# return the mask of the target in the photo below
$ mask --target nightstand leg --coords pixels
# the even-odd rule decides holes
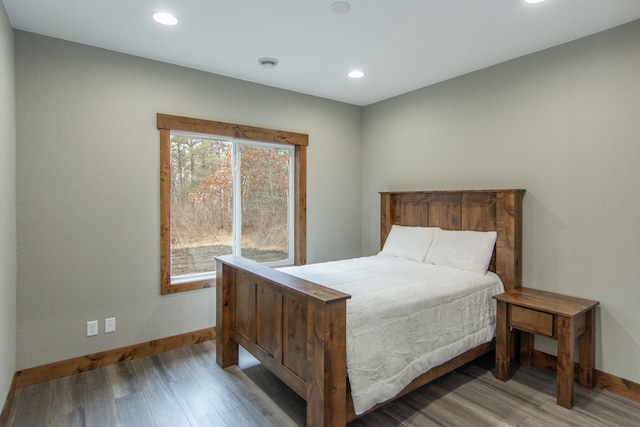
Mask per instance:
[[[507,303],[501,301],[497,301],[496,324],[496,378],[506,382],[510,377],[510,371],[511,359],[513,352],[513,337],[511,332],[509,329],[507,319]]]
[[[594,338],[594,331],[595,327],[594,318],[594,313],[595,309],[591,309],[585,313],[585,330],[580,339],[580,358],[579,381],[581,385],[589,388],[593,388],[595,383],[594,372],[594,355],[595,351]]]
[[[532,367],[533,365],[534,336],[534,334],[524,331],[520,331],[520,362],[521,366],[526,367]]]
[[[571,408],[573,403],[574,363],[575,333],[573,326],[572,317],[557,316],[557,324],[556,329],[558,345],[557,372],[557,404],[566,408]]]

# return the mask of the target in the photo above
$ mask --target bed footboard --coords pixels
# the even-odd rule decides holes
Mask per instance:
[[[216,301],[216,359],[218,364],[224,368],[238,363],[238,344],[243,347],[298,394],[307,401],[307,426],[344,426],[346,422],[346,301],[351,296],[332,289],[306,281],[246,259],[232,256],[216,257],[217,266]]]

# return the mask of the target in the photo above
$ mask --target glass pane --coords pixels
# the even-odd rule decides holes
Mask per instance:
[[[172,277],[215,271],[215,255],[231,254],[232,218],[232,143],[200,136],[171,133],[171,273]]]
[[[242,219],[241,246],[242,256],[261,262],[287,260],[289,251],[288,220],[289,186],[289,151],[277,148],[268,148],[242,145],[240,153],[241,195],[241,213]]]

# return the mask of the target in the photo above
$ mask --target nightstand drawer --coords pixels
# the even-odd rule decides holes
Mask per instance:
[[[548,313],[538,311],[514,305],[511,305],[511,314],[510,325],[514,328],[547,336],[552,337],[554,336],[553,325],[553,315]]]

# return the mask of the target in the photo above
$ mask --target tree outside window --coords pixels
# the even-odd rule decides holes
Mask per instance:
[[[290,172],[293,147],[273,144],[269,147],[251,142],[234,141],[176,132],[171,133],[171,274],[174,279],[195,274],[215,272],[215,256],[229,254],[240,255],[260,262],[292,264],[294,259],[289,256],[289,240]],[[234,198],[234,184],[239,187],[240,198]],[[234,169],[234,163],[240,166]]]
[[[304,190],[305,150],[308,139],[307,135],[158,114],[158,125],[161,135],[161,255],[162,294],[213,286],[215,279],[215,256],[229,254],[246,257],[270,265],[288,265],[305,263],[305,223]],[[237,138],[238,133],[245,137]]]

